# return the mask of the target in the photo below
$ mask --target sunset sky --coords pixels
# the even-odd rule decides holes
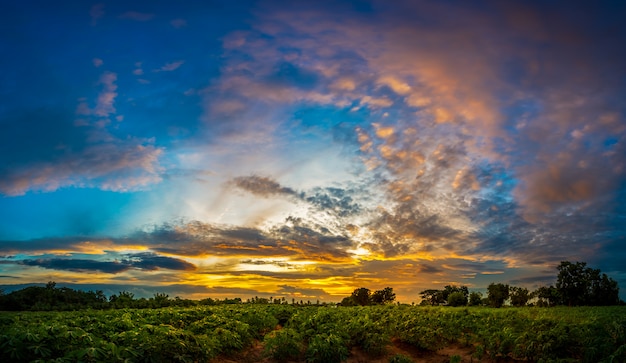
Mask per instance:
[[[358,287],[393,288],[401,302],[419,302],[419,291],[455,283],[480,292],[492,281],[533,288],[555,283],[559,261],[584,261],[620,282],[622,300],[626,293],[626,2],[592,1],[199,1],[3,1],[0,19],[0,285],[7,292],[28,284],[55,281],[58,285],[113,294],[125,290],[148,298],[158,291],[191,299],[259,296],[336,302]]]

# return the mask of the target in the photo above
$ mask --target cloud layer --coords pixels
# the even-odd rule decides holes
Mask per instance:
[[[337,300],[356,287],[395,287],[402,299],[413,300],[422,289],[456,282],[479,290],[494,280],[532,286],[549,283],[560,260],[584,260],[624,282],[626,180],[626,95],[623,5],[572,3],[568,5],[489,1],[481,2],[375,1],[280,4],[262,0],[215,7],[195,4],[186,9],[167,2],[132,7],[109,1],[81,10],[84,24],[65,24],[69,39],[54,41],[36,30],[62,20],[44,19],[16,6],[9,11],[28,20],[23,27],[7,18],[7,26],[28,42],[10,38],[17,56],[0,61],[12,74],[3,75],[1,93],[9,102],[0,107],[0,218],[0,273],[8,279],[23,275],[33,282],[48,276],[84,284],[138,284],[142,280],[197,296],[233,293]],[[43,215],[54,215],[50,195],[72,195],[78,190],[93,190],[98,199],[79,201],[85,210],[99,210],[113,192],[129,194],[109,217],[96,221],[98,233],[80,235],[69,230],[46,236],[12,226],[26,224],[28,207]],[[47,230],[44,218],[33,229]],[[32,59],[27,68],[16,59]]]

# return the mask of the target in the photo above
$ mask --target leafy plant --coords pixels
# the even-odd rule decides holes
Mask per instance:
[[[323,334],[316,335],[310,340],[306,352],[306,358],[308,363],[339,363],[347,358],[349,354],[346,343],[341,336],[331,333],[321,333]]]
[[[270,332],[264,338],[264,350],[265,354],[279,361],[285,361],[291,359],[297,359],[300,355],[303,349],[302,338],[300,334],[295,330],[291,328],[283,328],[283,329]]]

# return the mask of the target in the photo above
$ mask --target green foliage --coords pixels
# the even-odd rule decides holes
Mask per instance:
[[[467,297],[461,292],[452,292],[448,297],[448,305],[454,307],[463,306],[467,305]]]
[[[343,336],[339,334],[323,332],[312,337],[309,342],[306,351],[306,358],[308,363],[339,363],[348,358],[349,353]]]
[[[473,292],[469,294],[469,301],[468,305],[471,306],[478,306],[482,304],[482,294],[479,292]]]
[[[391,338],[389,332],[389,326],[381,321],[381,316],[376,317],[372,317],[370,309],[364,309],[364,311],[360,311],[352,318],[347,322],[347,331],[350,337],[351,344],[362,348],[368,354],[376,356],[385,353],[387,347],[391,342]]]
[[[370,304],[371,295],[371,291],[369,289],[365,288],[359,288],[354,290],[351,296],[354,302],[358,305],[364,306]]]
[[[339,362],[347,358],[351,347],[358,347],[371,356],[385,353],[393,338],[423,350],[435,351],[450,344],[468,347],[476,359],[498,360],[502,358],[533,362],[626,362],[626,306],[606,307],[503,308],[471,307],[460,308],[395,305],[360,306],[340,308],[275,304],[227,304],[184,308],[97,310],[70,312],[0,312],[0,362],[206,362],[218,356],[235,354],[250,346],[255,339],[264,342],[266,355],[277,361]],[[412,361],[395,355],[389,359],[393,362]],[[280,319],[283,323],[282,329],[276,327]]]
[[[605,274],[601,274],[600,270],[586,267],[586,262],[580,262],[572,263],[568,261],[563,261],[557,268],[559,272],[557,278],[556,288],[561,298],[560,304],[574,306],[585,305],[596,306],[619,305],[619,288],[617,282]]]
[[[420,292],[420,297],[421,295],[423,305],[429,305],[433,306],[446,304],[454,306],[460,306],[467,305],[469,294],[469,289],[465,286],[446,285],[443,290],[430,289]],[[450,303],[450,295],[455,294],[453,298],[455,303]]]
[[[391,287],[387,287],[382,290],[378,290],[373,293],[371,297],[371,299],[372,303],[377,304],[383,304],[392,303],[395,301],[396,295]]]
[[[358,305],[352,295],[347,297],[343,298],[340,304],[342,306],[347,306],[345,307],[352,306],[356,306]]]
[[[130,308],[157,308],[171,306],[195,306],[198,302],[181,298],[170,299],[167,294],[158,293],[149,299],[135,299],[133,292],[122,291],[107,298],[101,290],[93,291],[80,291],[65,287],[57,287],[57,283],[50,281],[44,287],[38,286],[30,286],[4,295],[0,294],[0,310],[9,311],[64,311],[84,309],[106,309],[113,308],[117,309]]]
[[[525,306],[530,298],[530,294],[528,288],[512,286],[509,289],[509,296],[511,301],[511,305],[518,307]]]
[[[488,287],[488,295],[487,297],[490,307],[500,308],[509,297],[509,285],[504,284],[500,283],[491,283]]]
[[[547,286],[542,286],[532,293],[531,295],[537,298],[537,306],[543,307],[554,306],[558,304],[561,300],[560,294],[557,289],[553,286],[545,287]]]
[[[420,291],[420,296],[422,299],[422,303],[427,302],[427,305],[428,304],[432,306],[443,304],[445,303],[445,300],[444,295],[442,290],[430,289],[428,289],[421,292]]]
[[[290,328],[284,328],[284,329],[273,331],[264,336],[264,350],[265,354],[279,361],[296,360],[301,354],[303,350],[302,336],[294,329]]]

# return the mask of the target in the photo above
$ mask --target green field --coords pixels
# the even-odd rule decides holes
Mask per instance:
[[[451,356],[449,361],[466,361],[523,360],[531,362],[626,362],[626,307],[484,308],[421,307],[390,305],[385,306],[346,307],[241,304],[185,308],[136,309],[65,312],[0,312],[0,362],[208,362],[212,360],[237,360],[245,351],[254,347],[265,362],[289,361],[330,363],[347,360],[355,350],[379,361],[418,361],[410,356],[393,355],[394,344],[410,347],[416,352],[436,352],[451,346],[460,347],[471,357]]]

